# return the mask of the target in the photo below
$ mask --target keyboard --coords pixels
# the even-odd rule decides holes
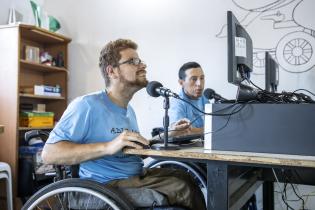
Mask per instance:
[[[191,143],[192,140],[199,139],[203,139],[204,134],[192,134],[190,135],[180,136],[174,137],[170,137],[168,142],[170,143],[177,144],[186,144]]]

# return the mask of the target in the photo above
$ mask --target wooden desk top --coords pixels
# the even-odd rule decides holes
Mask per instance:
[[[306,167],[315,168],[315,156],[310,156],[290,155],[280,154],[258,153],[244,152],[224,151],[208,150],[204,150],[203,147],[195,147],[193,148],[187,148],[178,150],[158,151],[160,150],[143,149],[139,150],[133,149],[125,149],[124,152],[126,154],[132,154],[149,156],[183,158],[192,159],[213,160],[229,162],[233,163],[245,163],[265,165],[283,166]]]
[[[0,125],[0,134],[4,132],[4,126],[2,125]]]

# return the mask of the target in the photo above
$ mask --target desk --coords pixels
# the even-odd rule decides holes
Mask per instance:
[[[207,191],[208,195],[207,202],[208,203],[207,210],[224,210],[229,209],[230,205],[228,180],[228,166],[252,166],[263,169],[268,169],[272,168],[279,169],[292,169],[296,170],[305,169],[310,169],[315,175],[315,157],[311,156],[286,155],[282,154],[253,153],[247,152],[216,151],[205,150],[201,147],[195,147],[193,148],[185,148],[180,150],[168,151],[162,151],[143,149],[139,150],[133,149],[128,149],[124,150],[124,153],[148,156],[160,159],[175,159],[183,161],[187,161],[202,162],[207,164]],[[263,177],[261,179],[265,181],[263,190],[264,202],[264,209],[268,209],[270,210],[274,209],[273,192],[273,182]]]
[[[4,132],[4,126],[2,125],[0,125],[0,134]]]

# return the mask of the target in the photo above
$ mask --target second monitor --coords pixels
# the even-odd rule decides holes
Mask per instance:
[[[279,83],[279,66],[278,64],[267,51],[265,54],[265,90],[269,92],[273,93],[277,92],[277,88]]]

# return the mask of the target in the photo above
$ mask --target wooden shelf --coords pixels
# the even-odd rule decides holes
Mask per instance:
[[[34,130],[51,130],[55,127],[52,126],[48,126],[50,127],[19,127],[20,132],[21,131]]]
[[[62,97],[46,96],[41,95],[25,94],[20,93],[19,96],[22,97],[28,98],[41,99],[46,99],[59,100],[63,100],[66,98]]]
[[[25,38],[39,42],[49,44],[68,43],[72,40],[71,39],[60,34],[54,33],[49,31],[45,29],[34,26],[22,24],[19,24],[21,32]]]
[[[61,67],[50,66],[33,62],[24,60],[25,59],[21,59],[20,61],[21,69],[33,70],[48,73],[63,72],[67,72],[69,71],[65,68]]]

